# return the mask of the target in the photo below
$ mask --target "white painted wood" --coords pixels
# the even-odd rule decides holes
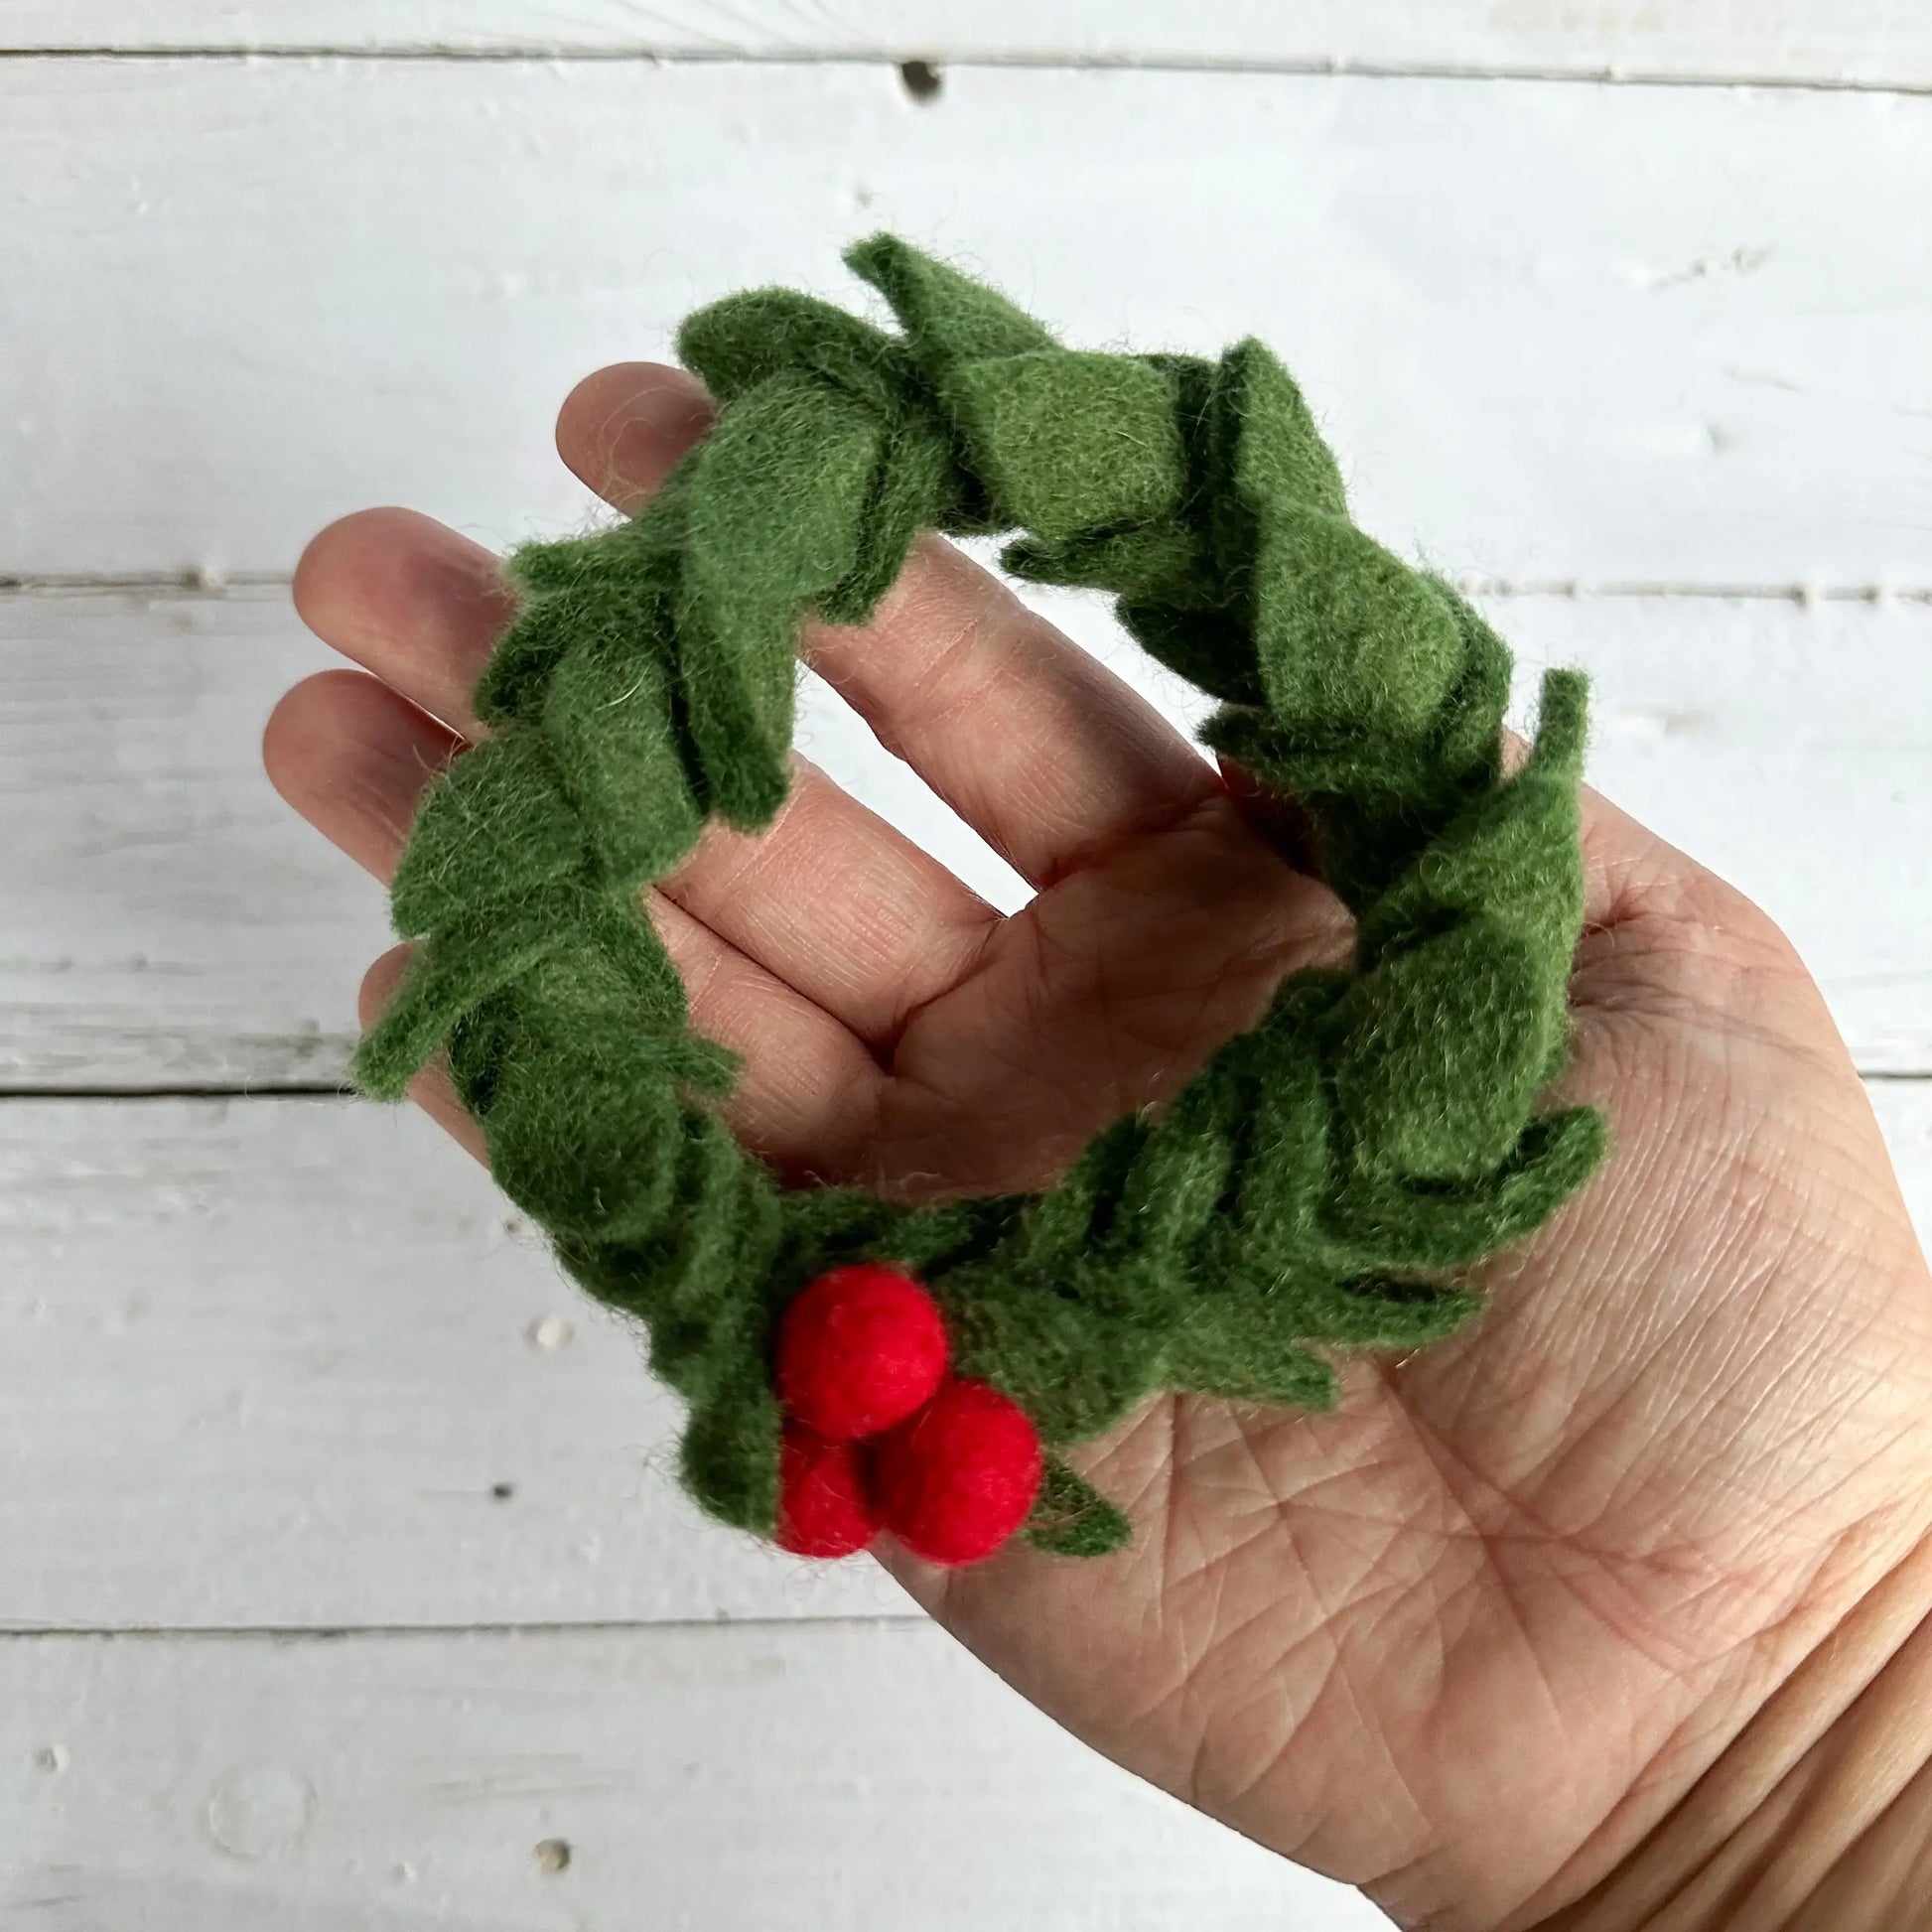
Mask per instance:
[[[611,0],[0,0],[0,48],[503,49],[803,59],[828,56],[1088,63],[1211,63],[1297,68],[1324,66],[1925,85],[1932,77],[1932,24],[1911,0],[1598,0],[1586,7],[1552,0],[1198,0],[1182,9],[1159,0],[743,0],[731,7]]]
[[[293,816],[263,777],[256,746],[277,697],[301,676],[339,660],[296,621],[284,589],[271,585],[211,596],[177,593],[0,593],[0,1088],[274,1087],[338,1082],[355,1039],[354,992],[368,963],[390,944],[381,889]],[[812,680],[799,743],[1004,903],[1025,897],[1016,876],[947,812],[906,768],[885,756],[849,712]]]
[[[373,498],[407,499],[495,540],[584,513],[549,451],[553,408],[574,377],[610,357],[658,351],[692,305],[750,282],[785,281],[855,298],[834,257],[840,242],[889,225],[984,268],[1079,342],[1216,347],[1247,330],[1266,335],[1306,380],[1378,533],[1491,577],[1660,583],[1932,583],[1932,247],[1922,215],[1932,184],[1932,102],[1892,95],[1132,71],[959,70],[934,104],[913,104],[889,67],[631,63],[70,60],[0,62],[0,171],[8,240],[0,345],[0,572],[285,570],[318,522]]]
[[[106,594],[0,597],[0,1086],[286,1085],[338,1080],[353,1038],[353,992],[368,961],[388,943],[379,889],[287,812],[258,770],[258,729],[279,691],[328,655],[297,624],[279,588],[206,597]],[[1489,608],[1523,652],[1525,686],[1546,657],[1585,664],[1598,680],[1591,775],[1600,788],[1752,894],[1785,924],[1820,977],[1862,1065],[1878,1070],[1932,1069],[1932,907],[1921,857],[1932,844],[1932,607],[1707,599],[1508,598]],[[1005,905],[1025,896],[1014,876],[822,689],[809,686],[800,742],[813,758]],[[1040,598],[1039,602],[1178,717],[1200,709],[1121,639],[1097,602]]]
[[[1134,1780],[1058,1731],[931,1626],[891,1624],[482,1635],[352,1636],[331,1642],[11,1640],[0,1651],[0,1919],[53,1932],[141,1927],[142,1932],[582,1932],[591,1927],[785,1932],[867,1927],[968,1932],[1009,1925],[1099,1932],[1293,1926],[1297,1932],[1368,1932],[1386,1922],[1355,1893],[1311,1876]]]
[[[479,1170],[415,1114],[328,1098],[0,1103],[0,1628],[292,1628],[813,1617],[902,1609],[904,1599],[870,1564],[806,1565],[696,1517],[668,1475],[679,1406],[645,1375],[630,1330],[570,1289]],[[1932,1233],[1932,1082],[1878,1081],[1870,1088],[1920,1228]]]
[[[329,1099],[20,1101],[0,1104],[0,1626],[316,1626],[822,1615],[905,1608],[903,1596],[869,1562],[808,1565],[707,1522],[682,1500],[669,1471],[681,1406],[644,1373],[634,1330],[578,1295],[477,1166],[413,1111]]]
[[[0,1086],[252,1086],[336,1081],[353,1041],[359,974],[389,942],[381,893],[294,819],[262,775],[257,748],[267,713],[289,683],[335,659],[301,627],[280,589],[219,596],[0,596]]]
[[[1693,600],[1540,599],[1511,599],[1489,610],[1519,648],[1519,691],[1527,696],[1541,662],[1582,663],[1596,681],[1588,779],[1619,804],[1752,897],[1782,923],[1821,984],[1860,1064],[1868,1070],[1932,1070],[1932,607]]]
[[[410,499],[494,541],[587,514],[547,451],[555,399],[597,361],[662,350],[680,313],[747,281],[799,281],[850,300],[836,245],[896,225],[993,273],[1079,341],[1211,347],[1252,329],[1288,354],[1339,442],[1370,527],[1450,567],[1514,581],[1932,586],[1931,103],[1902,95],[1125,71],[1133,66],[1623,72],[1932,88],[1932,24],[1910,0],[1508,0],[997,6],[989,0],[0,0],[0,46],[282,47],[294,59],[0,61],[0,578],[284,574],[313,526],[367,499]],[[803,1566],[699,1521],[667,1476],[677,1407],[641,1370],[632,1336],[575,1295],[478,1171],[414,1115],[288,1098],[0,1101],[0,1626],[110,1632],[0,1637],[0,1918],[71,1932],[452,1927],[952,1925],[1368,1927],[1377,1916],[1136,1785],[1065,1739],[922,1624],[875,1570]],[[358,971],[383,940],[380,894],[286,814],[256,769],[258,725],[282,685],[322,661],[273,586],[215,595],[0,594],[0,1085],[62,1087],[325,1083],[341,1072]],[[1599,680],[1596,782],[1760,897],[1800,940],[1867,1067],[1932,1068],[1932,911],[1918,863],[1932,833],[1932,605],[1515,596],[1496,608],[1528,658],[1584,660]],[[1017,884],[838,710],[814,700],[807,749],[1008,903]],[[1882,1080],[1871,1089],[1921,1226],[1932,1227],[1932,1083]],[[308,60],[312,47],[754,56],[766,61]],[[936,102],[914,105],[882,56],[953,59]],[[1183,711],[1080,605],[1076,630]]]

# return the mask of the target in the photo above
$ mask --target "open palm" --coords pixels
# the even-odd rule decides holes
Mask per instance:
[[[1866,1101],[1817,992],[1777,930],[1743,898],[1599,799],[1585,814],[1590,908],[1572,987],[1578,1027],[1568,1093],[1605,1108],[1614,1138],[1607,1168],[1539,1239],[1486,1272],[1491,1307],[1469,1331],[1411,1360],[1351,1363],[1338,1412],[1319,1418],[1164,1397],[1083,1459],[1137,1522],[1133,1548],[1092,1564],[1012,1548],[980,1568],[948,1574],[888,1554],[911,1591],[1025,1693],[1110,1755],[1294,1858],[1365,1886],[1401,1919],[1446,1927],[1531,1926],[1575,1901],[1626,1856],[1932,1524],[1932,1291]],[[922,1194],[1040,1186],[1106,1122],[1169,1093],[1261,1012],[1285,972],[1346,951],[1347,921],[1272,803],[1242,795],[1123,685],[951,548],[928,538],[870,627],[810,633],[807,655],[880,736],[1018,868],[1038,896],[1009,919],[827,779],[804,765],[777,825],[756,841],[714,829],[652,908],[689,988],[695,1026],[747,1056],[732,1125],[781,1172]],[[270,774],[300,811],[373,872],[387,875],[426,781],[474,733],[467,693],[510,610],[486,552],[409,512],[367,511],[312,544],[295,586],[304,618],[368,672],[328,672],[288,694],[267,734]],[[676,372],[634,364],[593,376],[565,405],[558,446],[584,480],[630,508],[706,428],[703,394]],[[474,1148],[478,1137],[434,1075],[418,1097]],[[364,1006],[379,1005],[398,972],[394,954],[371,973]]]

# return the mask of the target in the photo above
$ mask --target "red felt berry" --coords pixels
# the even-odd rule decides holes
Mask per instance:
[[[1026,1520],[1042,1478],[1042,1454],[1035,1425],[1018,1405],[986,1383],[961,1379],[947,1381],[923,1409],[879,1441],[875,1449],[874,1488],[885,1525],[913,1554],[939,1565],[962,1565],[980,1560],[999,1548]]]
[[[874,1436],[906,1419],[929,1399],[944,1376],[949,1348],[939,1308],[924,1288],[897,1270],[873,1264],[854,1264],[833,1269],[807,1286],[784,1310],[777,1331],[774,1380],[779,1401],[789,1414],[830,1441],[844,1441]]]
[[[866,1548],[881,1526],[871,1486],[867,1452],[852,1442],[829,1442],[796,1423],[786,1423],[781,1440],[776,1539],[781,1548],[801,1556],[838,1559]]]

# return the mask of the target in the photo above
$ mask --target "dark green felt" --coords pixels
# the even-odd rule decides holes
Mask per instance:
[[[899,1262],[927,1280],[946,1311],[958,1365],[1020,1401],[1054,1448],[1097,1435],[1159,1388],[1319,1408],[1333,1400],[1332,1348],[1412,1349],[1456,1327],[1478,1304],[1450,1276],[1536,1229],[1589,1174],[1604,1144],[1593,1110],[1535,1111],[1567,1051],[1566,982],[1582,915],[1577,787],[1586,727],[1583,680],[1549,676],[1533,755],[1506,778],[1500,749],[1509,653],[1453,590],[1384,551],[1349,521],[1339,474],[1289,374],[1261,343],[1242,342],[1220,358],[1069,352],[1001,296],[887,235],[847,256],[897,312],[897,337],[782,289],[733,296],[686,321],[679,349],[724,405],[716,426],[635,519],[599,536],[525,548],[510,561],[520,609],[477,692],[492,737],[430,788],[393,888],[397,930],[422,943],[401,990],[356,1056],[361,1087],[392,1098],[439,1047],[484,1133],[495,1174],[591,1293],[646,1324],[653,1367],[690,1405],[681,1473],[706,1509],[765,1533],[774,1515],[779,1418],[767,1371],[772,1317],[808,1279],[848,1258]],[[1021,577],[1111,590],[1128,630],[1155,656],[1225,703],[1203,736],[1311,813],[1325,873],[1359,921],[1353,970],[1292,976],[1257,1029],[1227,1043],[1159,1118],[1120,1121],[1044,1193],[909,1209],[842,1188],[787,1189],[737,1145],[714,1112],[734,1062],[690,1030],[681,987],[639,906],[642,891],[685,857],[707,818],[761,826],[785,795],[797,627],[807,616],[862,622],[922,529],[1017,532],[1005,561]],[[1054,1458],[1029,1533],[1042,1549],[1097,1555],[1129,1534],[1123,1514]]]

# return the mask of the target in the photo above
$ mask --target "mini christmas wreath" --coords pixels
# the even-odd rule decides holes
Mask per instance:
[[[440,1048],[506,1192],[547,1230],[562,1264],[595,1297],[646,1324],[652,1368],[688,1402],[680,1475],[706,1511],[809,1556],[846,1555],[885,1531],[934,1563],[977,1561],[1018,1532],[1049,1552],[1098,1556],[1130,1538],[1128,1518],[1053,1452],[1102,1433],[1157,1389],[1320,1410],[1334,1400],[1333,1348],[1415,1349],[1458,1326],[1479,1302],[1454,1276],[1544,1223],[1598,1164],[1605,1130],[1593,1109],[1536,1110],[1568,1054],[1567,979],[1583,911],[1577,789],[1586,723],[1583,678],[1549,673],[1528,759],[1504,770],[1509,652],[1450,586],[1382,550],[1349,521],[1341,479],[1291,377],[1259,341],[1220,356],[1072,352],[1000,295],[888,235],[846,256],[897,316],[897,336],[781,288],[735,295],[689,317],[677,346],[720,403],[718,422],[634,519],[591,537],[523,547],[507,565],[521,604],[476,692],[489,736],[430,787],[392,887],[397,932],[420,942],[399,993],[359,1048],[356,1081],[391,1099]],[[845,1186],[788,1187],[738,1144],[717,1115],[735,1060],[689,1027],[683,989],[642,908],[644,889],[680,864],[709,818],[759,829],[785,797],[800,621],[864,622],[923,530],[1019,533],[1002,560],[1021,579],[1110,591],[1128,633],[1222,705],[1201,737],[1311,815],[1322,873],[1356,920],[1351,966],[1288,976],[1257,1028],[1228,1041],[1161,1111],[1115,1122],[1043,1192],[907,1205]]]

